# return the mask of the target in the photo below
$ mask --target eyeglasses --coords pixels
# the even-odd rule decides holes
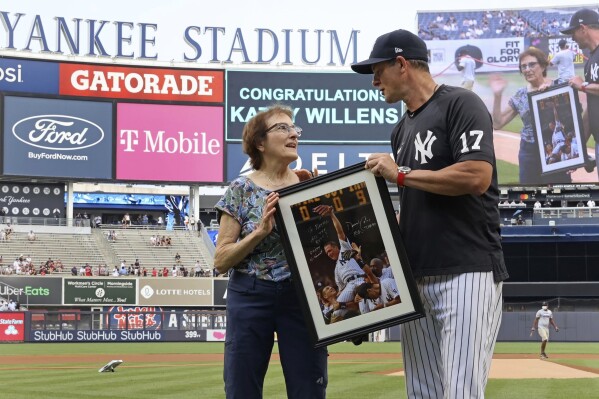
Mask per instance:
[[[272,131],[283,132],[289,135],[293,132],[294,130],[297,135],[297,137],[300,137],[303,130],[299,126],[295,125],[289,125],[285,123],[276,123],[270,127],[265,131],[265,135],[266,134]]]
[[[528,62],[530,63],[521,64],[520,67],[520,71],[524,71],[528,69],[532,70],[535,66],[539,64],[539,62]]]

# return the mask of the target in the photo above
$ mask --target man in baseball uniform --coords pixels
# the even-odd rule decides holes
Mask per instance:
[[[314,211],[323,217],[328,216],[330,217],[338,237],[338,241],[330,241],[324,244],[323,248],[325,252],[331,259],[336,260],[335,273],[335,282],[340,292],[336,300],[343,305],[348,302],[353,302],[354,300],[357,287],[364,282],[364,272],[362,268],[355,258],[356,252],[352,247],[351,244],[344,231],[340,221],[333,212],[333,207],[328,205],[319,205],[314,208]]]
[[[537,313],[531,329],[531,335],[537,329],[538,333],[542,340],[541,345],[541,350],[540,359],[547,359],[548,357],[545,352],[545,350],[549,337],[549,325],[551,324],[554,328],[556,332],[560,330],[554,321],[552,316],[552,312],[548,308],[548,303],[543,301],[542,307]]]
[[[424,309],[424,317],[401,325],[401,336],[407,394],[409,399],[439,399],[444,398],[483,399],[502,311],[502,283],[508,276],[502,252],[499,222],[497,171],[493,146],[493,130],[491,117],[485,105],[475,93],[465,89],[436,83],[430,72],[428,63],[429,53],[425,42],[413,33],[400,29],[381,36],[375,42],[369,59],[352,65],[354,72],[373,75],[372,83],[388,103],[404,102],[407,110],[393,130],[391,141],[394,159],[387,152],[370,155],[364,167],[398,187],[400,202],[399,227]]]

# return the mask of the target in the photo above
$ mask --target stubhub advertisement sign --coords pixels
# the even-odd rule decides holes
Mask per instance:
[[[55,99],[30,98],[11,96],[6,96],[4,100],[3,143],[4,164],[3,174],[11,175],[98,179],[112,179],[112,103]]]
[[[117,105],[116,179],[128,180],[217,183],[223,181],[223,106],[195,106],[122,103]]]
[[[59,80],[59,64],[55,63],[39,61],[34,61],[6,58],[0,58],[0,91],[6,91],[51,94],[58,94]]]
[[[390,145],[317,145],[300,144],[298,150],[299,159],[290,166],[295,169],[306,169],[312,171],[316,168],[320,174],[325,174],[366,160],[371,153],[384,153],[390,151]],[[227,144],[227,180],[230,181],[241,175],[249,173],[252,169],[250,165],[248,156],[242,152],[242,144]]]

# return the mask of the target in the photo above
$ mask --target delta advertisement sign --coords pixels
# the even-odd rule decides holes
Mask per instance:
[[[384,145],[324,145],[304,144],[301,139],[298,148],[298,159],[290,165],[295,169],[306,169],[312,171],[317,168],[319,174],[325,174],[366,160],[371,153],[389,153],[390,149],[390,144]],[[241,144],[227,144],[227,181],[233,180],[240,175],[244,175],[250,173],[252,169],[247,155],[243,153]]]
[[[25,314],[22,312],[0,312],[0,342],[20,342],[24,341],[25,337]]]
[[[95,179],[112,179],[112,168],[113,106],[111,102],[103,102],[5,96],[3,110],[3,173],[8,175]]]
[[[197,106],[121,103],[117,105],[116,170],[116,180],[189,182],[198,183],[221,183],[224,177],[223,168],[224,161],[223,146],[223,108],[219,106]]]
[[[372,86],[372,75],[364,75],[344,72],[334,73],[227,71],[227,129],[226,138],[227,142],[240,142],[244,124],[258,112],[275,103],[287,104],[293,107],[293,122],[303,129],[301,143],[325,143],[364,144],[389,143],[389,138],[393,128],[401,118],[401,106],[397,104],[387,104],[379,90]]]

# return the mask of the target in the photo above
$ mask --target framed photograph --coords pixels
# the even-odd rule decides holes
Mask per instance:
[[[529,93],[528,95],[532,119],[540,154],[542,175],[566,170],[571,170],[583,166],[587,157],[586,147],[582,135],[582,113],[577,91],[567,84],[554,86],[542,91]]]
[[[422,306],[403,245],[396,217],[385,180],[364,169],[365,162],[321,176],[281,190],[276,214],[276,227],[280,232],[293,279],[307,324],[316,348],[356,337],[394,325],[421,317],[423,313]]]

